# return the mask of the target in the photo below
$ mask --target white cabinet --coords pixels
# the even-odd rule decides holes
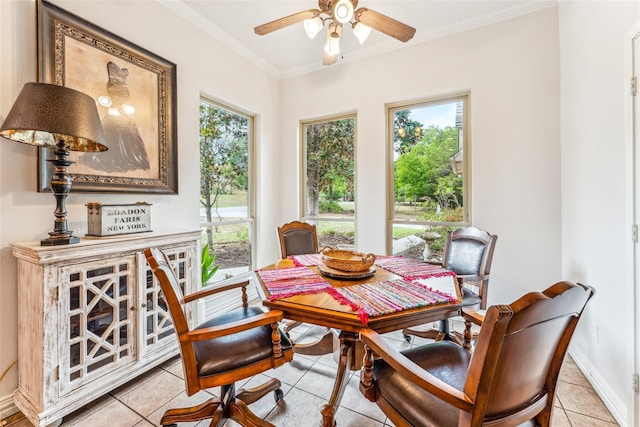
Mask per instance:
[[[84,239],[78,244],[44,248],[37,242],[12,244],[14,256],[18,259],[18,322],[19,384],[14,396],[15,403],[31,422],[38,427],[57,425],[64,416],[177,354],[178,349],[170,317],[158,286],[142,252],[147,247],[157,247],[166,252],[186,294],[195,291],[200,281],[200,230],[141,234],[99,239]],[[197,312],[188,312],[190,319],[197,319]]]

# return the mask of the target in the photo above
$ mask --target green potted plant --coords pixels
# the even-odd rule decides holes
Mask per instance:
[[[202,286],[206,286],[209,280],[214,276],[217,271],[219,266],[214,264],[216,256],[215,252],[209,252],[209,244],[204,244],[202,248],[201,259]]]

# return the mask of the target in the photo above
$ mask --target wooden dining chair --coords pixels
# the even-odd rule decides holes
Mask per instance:
[[[281,256],[283,259],[289,256],[294,255],[311,254],[318,253],[318,243],[316,227],[315,225],[299,221],[293,221],[277,227],[277,231],[280,244]]]
[[[371,329],[360,333],[365,346],[364,366],[361,374],[360,391],[371,401],[376,403],[396,426],[437,426],[441,427],[533,425],[547,427],[550,423],[557,380],[566,351],[575,328],[588,301],[595,292],[591,287],[564,281],[555,284],[544,291],[529,293],[511,304],[493,306],[488,309],[483,320],[476,346],[473,352],[451,341],[435,342],[400,352]]]
[[[221,386],[219,398],[213,398],[193,407],[167,410],[160,421],[164,427],[180,422],[191,422],[211,418],[211,426],[223,425],[228,417],[245,426],[274,427],[269,423],[261,419],[251,412],[247,405],[273,391],[277,402],[283,398],[280,380],[273,378],[257,388],[235,390],[235,382],[280,366],[292,360],[293,354],[291,343],[278,329],[278,323],[282,318],[282,312],[275,310],[264,312],[261,308],[248,305],[246,289],[249,280],[215,288],[209,287],[184,296],[169,262],[164,253],[155,248],[147,248],[144,253],[153,273],[158,280],[172,319],[179,343],[187,396],[212,387]],[[212,318],[194,328],[190,328],[183,310],[183,305],[214,294],[235,289],[242,289],[242,307]]]
[[[318,243],[316,225],[298,221],[292,221],[281,226],[277,227],[277,231],[279,239],[281,254],[281,258],[284,259],[292,255],[314,254],[318,252]],[[290,330],[302,324],[302,322],[289,320],[283,325],[283,331],[288,334]]]
[[[462,296],[462,306],[466,308],[485,309],[487,302],[487,292],[493,255],[498,237],[476,227],[466,227],[447,232],[443,254],[442,266],[456,273]],[[424,330],[413,328],[407,328],[402,331],[407,342],[411,340],[410,334],[435,340],[452,339],[462,342],[462,336],[458,333],[451,333],[449,326],[449,319],[444,319],[439,322],[439,328]]]

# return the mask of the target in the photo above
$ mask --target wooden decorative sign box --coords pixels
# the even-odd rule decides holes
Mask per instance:
[[[134,233],[147,232],[151,232],[151,218],[150,216],[151,204],[144,202],[139,202],[135,204],[123,205],[108,205],[95,202],[91,202],[86,204],[88,211],[88,230],[87,235],[100,237]]]

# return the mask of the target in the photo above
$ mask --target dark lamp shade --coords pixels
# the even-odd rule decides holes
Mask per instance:
[[[23,88],[6,118],[0,129],[0,136],[19,142],[35,145],[47,148],[57,148],[60,141],[64,141],[64,149],[71,151],[99,152],[107,150],[104,134],[95,102],[93,98],[81,92],[63,86],[41,83],[26,83]]]

